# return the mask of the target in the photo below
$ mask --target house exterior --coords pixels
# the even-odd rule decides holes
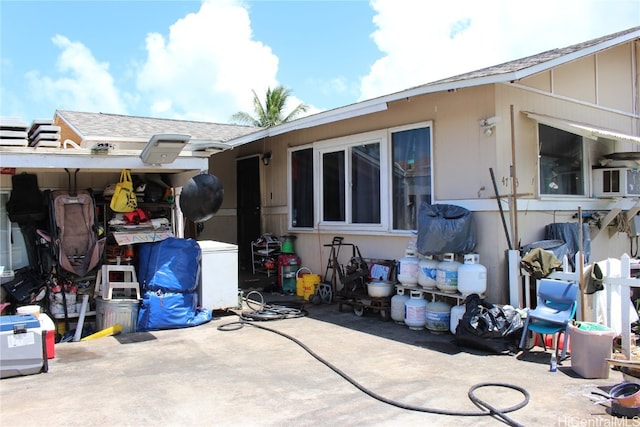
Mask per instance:
[[[174,187],[179,188],[195,175],[209,171],[209,157],[215,153],[234,148],[229,140],[256,130],[252,127],[209,123],[70,111],[56,111],[51,123],[59,132],[59,143],[40,146],[16,146],[0,141],[0,165],[2,169],[0,176],[0,264],[10,269],[26,265],[26,259],[16,248],[19,241],[17,224],[10,224],[6,211],[6,204],[12,189],[12,176],[25,172],[37,175],[40,190],[68,189],[73,184],[79,189],[90,188],[98,195],[109,185],[118,182],[121,169],[130,169],[133,176],[145,179],[149,174],[160,175]],[[166,163],[155,163],[143,160],[142,152],[154,135],[188,136],[188,142],[180,147],[181,151],[176,159]],[[184,236],[184,222],[180,209],[175,209],[175,232],[178,237]]]
[[[230,140],[236,149],[212,155],[210,169],[225,183],[225,206],[206,228],[202,237],[235,242],[248,251],[250,237],[243,222],[259,221],[260,232],[296,236],[295,249],[305,267],[324,275],[332,239],[335,235],[357,245],[365,258],[401,259],[416,228],[416,218],[420,203],[459,205],[471,211],[476,223],[478,244],[475,249],[488,273],[487,299],[501,304],[510,301],[506,250],[543,239],[546,224],[577,221],[578,211],[592,213],[601,220],[590,225],[592,261],[629,253],[632,240],[627,229],[621,229],[622,218],[631,219],[638,211],[637,197],[603,194],[594,184],[598,166],[613,160],[604,156],[618,152],[632,159],[640,141],[640,27],[585,42],[453,77],[289,122]],[[240,214],[247,191],[257,191],[257,218]],[[493,171],[504,219],[501,215],[490,171]],[[252,176],[256,188],[249,190],[246,176]]]
[[[43,188],[67,188],[66,169],[79,168],[78,187],[101,189],[117,181],[120,169],[129,167],[133,174],[156,173],[171,174],[171,184],[179,188],[190,177],[205,170],[221,179],[225,197],[218,212],[195,237],[238,244],[241,268],[250,269],[250,243],[264,233],[295,236],[295,250],[305,267],[324,276],[334,235],[358,246],[365,259],[400,259],[416,232],[418,211],[422,203],[458,205],[471,211],[477,227],[476,251],[487,270],[487,299],[498,304],[510,301],[506,250],[543,239],[546,224],[577,221],[578,212],[592,213],[599,221],[590,223],[591,259],[595,261],[632,252],[635,244],[627,224],[640,209],[636,192],[611,191],[615,178],[635,180],[635,161],[640,141],[640,26],[601,38],[426,84],[314,115],[266,129],[238,126],[66,111],[56,111],[54,123],[61,127],[61,148],[0,146],[0,167],[36,173]],[[190,134],[191,140],[173,163],[159,165],[141,162],[142,149],[154,134]],[[1,174],[0,191],[6,197],[11,187],[10,174]],[[604,166],[618,168],[615,176],[600,169]],[[95,147],[107,145],[108,152],[95,152]]]

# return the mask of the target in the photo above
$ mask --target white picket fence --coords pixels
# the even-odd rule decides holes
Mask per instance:
[[[630,360],[631,352],[631,312],[637,312],[631,301],[631,294],[632,288],[640,287],[640,279],[631,277],[631,258],[625,253],[620,259],[620,274],[609,275],[612,270],[610,264],[612,260],[606,260],[606,267],[603,272],[604,273],[603,282],[604,290],[598,292],[605,292],[604,304],[606,305],[606,311],[599,306],[602,302],[602,298],[591,298],[590,315],[582,320],[582,304],[586,303],[584,298],[578,298],[578,306],[575,317],[579,321],[597,321],[596,313],[605,311],[606,315],[604,319],[605,326],[612,328],[621,335],[621,349],[626,358]],[[562,271],[555,271],[546,277],[550,278],[580,283],[579,271],[572,271],[565,257]],[[518,294],[518,303],[520,308],[531,307],[531,278],[525,271],[521,270],[524,280],[524,297]],[[581,253],[576,253],[574,265],[578,267]],[[535,290],[537,295],[537,281],[533,279]],[[590,269],[588,265],[582,275]],[[512,305],[515,300],[512,296]]]

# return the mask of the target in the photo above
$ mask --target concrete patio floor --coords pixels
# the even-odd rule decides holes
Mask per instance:
[[[489,426],[504,425],[503,421],[491,416],[445,415],[406,409],[397,406],[410,406],[448,412],[480,412],[467,395],[470,387],[482,383],[504,383],[523,388],[531,399],[523,408],[506,414],[515,423],[528,426],[637,425],[640,421],[611,417],[608,403],[594,404],[598,397],[591,392],[605,392],[623,380],[621,372],[612,370],[608,379],[583,379],[573,372],[570,360],[564,361],[555,373],[549,372],[549,353],[538,347],[515,356],[493,355],[457,346],[451,334],[435,334],[425,330],[417,331],[391,321],[383,321],[377,313],[367,312],[360,318],[349,310],[339,311],[336,304],[305,305],[306,317],[253,323],[279,333],[250,326],[227,325],[240,319],[236,314],[222,313],[209,323],[194,328],[127,334],[81,342],[56,344],[56,358],[49,360],[49,373],[9,378],[0,381],[0,422],[1,426],[179,426],[204,425],[227,426],[378,426],[419,425],[457,426],[462,425]],[[524,400],[520,392],[503,387],[477,389],[475,395],[498,409],[513,407]],[[280,334],[288,334],[378,398],[368,395],[318,360],[293,341]],[[265,292],[263,296],[268,303],[291,304],[300,303],[300,298]],[[244,291],[259,290],[262,282],[251,282]]]

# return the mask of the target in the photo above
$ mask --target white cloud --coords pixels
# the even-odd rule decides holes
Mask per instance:
[[[420,0],[372,0],[371,4],[375,11],[374,23],[377,28],[372,38],[384,55],[372,65],[368,75],[362,79],[360,100],[367,99],[427,83],[442,78],[505,62],[559,47],[563,47],[635,26],[640,25],[640,0],[540,0],[535,3],[509,0],[482,2],[475,0],[460,0],[434,3]]]
[[[35,71],[28,72],[26,78],[28,82],[32,97],[37,100],[50,102],[59,109],[69,108],[87,111],[101,111],[126,114],[127,110],[125,105],[110,73],[108,63],[100,63],[82,43],[72,42],[64,36],[57,35],[51,40],[61,51],[56,64],[56,70],[65,77],[56,78],[41,76],[39,72]]]
[[[27,72],[30,104],[53,105],[57,108],[221,122],[226,124],[234,112],[241,111],[253,113],[253,89],[260,96],[269,87],[276,87],[279,58],[268,46],[253,37],[247,3],[242,0],[205,0],[198,11],[177,20],[165,33],[157,32],[146,34],[146,56],[136,65],[131,58],[119,70],[118,85],[135,80],[137,88],[125,90],[116,84],[108,62],[95,58],[88,47],[61,35],[54,36],[53,43],[61,51],[53,72],[33,71]],[[634,26],[640,25],[640,0],[540,0],[534,3],[510,0],[496,0],[481,2],[474,0],[453,0],[435,3],[422,0],[371,0],[376,31],[370,36],[384,55],[371,65],[366,76],[356,85],[340,77],[315,84],[319,91],[353,95],[353,99],[369,99],[446,77],[590,39]],[[21,97],[11,98],[10,86],[2,86],[3,110],[11,104],[19,105]],[[301,100],[292,95],[287,106],[293,108],[302,102],[309,104],[311,100]],[[306,115],[320,112],[312,104]],[[4,76],[10,68],[3,57]],[[339,62],[333,74],[341,74]],[[280,31],[279,22],[273,31]]]
[[[259,95],[265,92],[267,87],[277,85],[276,78],[278,60],[269,47],[253,39],[247,10],[240,1],[233,0],[205,1],[198,12],[187,15],[171,26],[167,37],[157,33],[148,34],[146,42],[147,54],[146,61],[139,70],[137,87],[152,107],[155,114],[164,117],[179,117],[187,119],[228,122],[232,114],[238,111],[253,113],[251,89]]]

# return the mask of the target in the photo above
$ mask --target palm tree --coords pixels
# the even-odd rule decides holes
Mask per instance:
[[[233,115],[231,119],[233,122],[251,125],[261,127],[269,127],[281,124],[295,119],[298,115],[307,111],[309,107],[304,104],[300,104],[286,116],[283,118],[284,108],[288,99],[292,91],[280,85],[272,90],[269,86],[266,92],[264,106],[255,91],[252,90],[254,96],[253,101],[256,118],[245,112],[239,112]]]

